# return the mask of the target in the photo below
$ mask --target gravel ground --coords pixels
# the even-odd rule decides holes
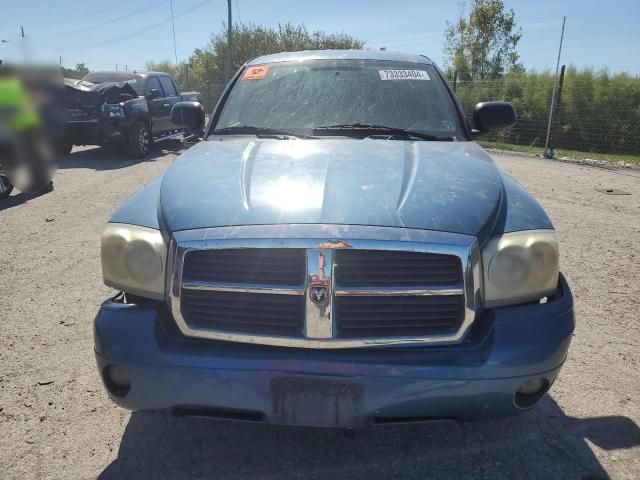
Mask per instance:
[[[100,281],[99,240],[104,224],[119,203],[168,167],[175,154],[161,151],[145,163],[118,160],[97,149],[75,150],[57,172],[54,191],[37,197],[16,194],[0,204],[0,478],[46,478],[365,478],[485,478],[640,479],[640,272],[640,171],[612,171],[520,156],[494,155],[498,164],[528,188],[541,201],[558,229],[562,252],[562,268],[573,289],[576,302],[577,329],[566,365],[550,393],[534,411],[518,418],[457,425],[452,423],[388,427],[352,432],[276,427],[168,417],[146,413],[129,413],[110,403],[99,381],[93,358],[92,319],[100,303],[110,292]],[[607,187],[625,190],[632,195],[605,195],[594,190]]]

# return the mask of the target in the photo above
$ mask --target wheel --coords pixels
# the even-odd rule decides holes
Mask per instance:
[[[132,126],[127,139],[127,154],[135,158],[143,158],[148,155],[151,143],[151,136],[149,128],[147,124],[143,122],[136,122]]]
[[[13,186],[7,177],[3,175],[0,175],[0,199],[7,198],[13,190]]]

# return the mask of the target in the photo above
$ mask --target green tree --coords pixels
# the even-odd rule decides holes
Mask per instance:
[[[234,72],[247,61],[258,56],[286,51],[314,50],[323,49],[361,49],[364,45],[364,41],[356,39],[344,33],[333,34],[322,31],[309,32],[304,25],[294,25],[287,23],[276,28],[272,28],[250,24],[234,24],[232,31],[232,42],[233,46],[232,59],[232,68]],[[224,81],[225,64],[228,52],[226,27],[224,24],[221,32],[212,36],[209,45],[209,51],[213,53],[217,65],[218,81]]]
[[[169,60],[165,60],[158,62],[150,61],[146,62],[145,67],[147,71],[164,72],[170,74],[176,83],[179,90],[184,90],[187,88],[188,80],[188,67],[186,62],[181,62],[177,65]]]
[[[446,64],[448,70],[457,71],[459,80],[477,80],[496,79],[507,73],[523,69],[518,62],[519,56],[516,50],[517,45],[522,35],[521,28],[517,27],[515,21],[515,14],[513,10],[506,11],[503,2],[499,0],[472,0],[469,13],[465,13],[467,5],[463,3],[463,10],[459,19],[454,23],[447,22],[447,27],[445,32],[446,42],[445,46]]]
[[[607,71],[579,70],[574,66],[568,66],[565,73],[563,90],[553,120],[551,139],[553,148],[603,153],[618,153],[640,156],[640,80],[626,73],[611,74]],[[514,126],[482,137],[483,140],[543,148],[545,143],[550,101],[555,75],[550,71],[514,71],[497,80],[464,82],[458,85],[457,94],[469,118],[476,103],[487,100],[503,100],[512,103],[517,113],[517,121]]]
[[[233,27],[232,36],[233,48],[232,74],[247,61],[258,56],[285,51],[324,49],[361,49],[365,43],[344,33],[332,34],[321,31],[308,32],[304,25],[295,26],[290,24],[280,25],[276,28],[272,28],[250,24],[237,23]],[[219,34],[212,34],[209,44],[203,49],[197,48],[186,62],[179,64],[177,68],[170,61],[154,62],[147,62],[146,66],[148,70],[164,71],[172,75],[181,89],[197,90],[202,92],[206,110],[211,110],[226,85],[227,32],[224,24]]]
[[[80,79],[88,73],[89,73],[89,69],[85,65],[84,63],[78,63],[74,69],[62,68],[63,76],[67,78]]]
[[[163,72],[168,73],[175,78],[177,71],[176,65],[169,60],[159,61],[161,62],[150,61],[146,62],[145,66],[146,70],[150,71]]]

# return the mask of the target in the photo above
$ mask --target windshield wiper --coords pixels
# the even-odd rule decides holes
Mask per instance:
[[[239,126],[234,126],[217,129],[212,132],[214,134],[252,134],[258,136],[290,136],[300,138],[313,138],[313,136],[299,133],[266,127],[261,127],[245,125],[237,125]]]
[[[382,134],[391,136],[414,137],[424,140],[439,141],[453,141],[455,137],[447,136],[439,136],[427,133],[405,129],[380,125],[356,123],[351,124],[341,124],[316,127],[312,130],[335,130],[342,131],[346,130],[351,131],[363,131],[367,133],[370,137],[374,131]]]

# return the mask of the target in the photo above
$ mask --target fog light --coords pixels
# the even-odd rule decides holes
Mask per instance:
[[[514,403],[516,407],[523,409],[530,408],[540,400],[548,390],[551,384],[544,378],[532,378],[520,385],[514,396]]]
[[[131,384],[128,369],[125,365],[119,364],[109,364],[104,371],[104,377],[106,385],[109,390],[113,395],[121,397],[125,396],[129,392]]]
[[[537,378],[535,379],[531,379],[521,385],[517,391],[518,394],[528,396],[533,395],[539,392],[544,386],[545,382],[543,378]]]

